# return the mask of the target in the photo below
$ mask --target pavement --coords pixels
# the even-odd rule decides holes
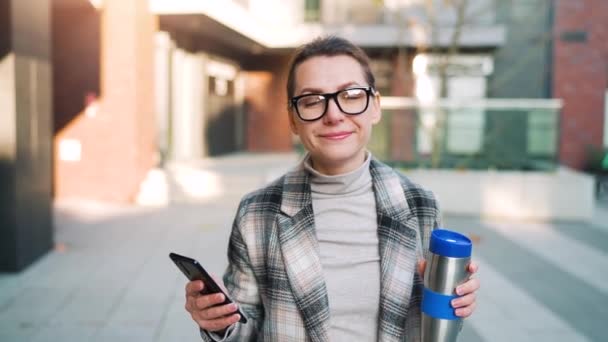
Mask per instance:
[[[169,251],[195,257],[213,273],[221,275],[226,265],[226,246],[235,209],[241,196],[277,177],[295,163],[298,157],[293,154],[275,154],[253,155],[237,154],[226,157],[169,164],[166,172],[153,172],[138,205],[122,205],[76,200],[55,201],[55,248],[21,273],[0,275],[0,341],[199,341],[198,329],[184,309],[184,277],[168,259]],[[478,308],[473,317],[467,319],[459,341],[513,342],[542,341],[606,341],[605,323],[608,312],[608,204],[599,201],[594,219],[589,222],[523,222],[452,216],[444,216],[444,226],[467,233],[475,241],[474,258],[480,265],[479,277],[483,285],[478,294]]]

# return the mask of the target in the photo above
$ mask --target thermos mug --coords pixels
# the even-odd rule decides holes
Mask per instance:
[[[472,244],[470,239],[459,233],[444,229],[435,229],[431,234],[429,251],[425,273],[423,296],[421,309],[422,313],[422,342],[456,342],[463,321],[455,315],[454,308],[450,305],[451,300],[458,297],[455,293],[455,288],[466,281],[469,277],[468,266],[471,258]]]

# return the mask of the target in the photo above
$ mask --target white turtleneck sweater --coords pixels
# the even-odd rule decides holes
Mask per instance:
[[[313,169],[308,158],[304,162],[304,167],[311,173],[311,190],[316,232],[320,248],[320,256],[328,293],[331,319],[330,338],[331,342],[348,341],[377,341],[380,287],[380,260],[378,242],[376,208],[370,171],[371,156],[368,152],[365,162],[357,169],[345,174],[330,176],[324,175]]]

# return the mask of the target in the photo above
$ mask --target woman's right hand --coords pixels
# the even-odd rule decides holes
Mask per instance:
[[[217,305],[224,302],[225,296],[221,293],[209,294],[203,295],[200,293],[204,287],[203,282],[201,280],[188,282],[186,286],[186,301],[185,308],[190,314],[193,320],[204,330],[212,332],[220,332],[240,320],[240,314],[233,313],[238,309],[237,303],[233,303],[222,305]]]

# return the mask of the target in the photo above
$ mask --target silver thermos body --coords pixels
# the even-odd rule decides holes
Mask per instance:
[[[422,342],[456,342],[463,323],[461,318],[456,316],[450,302],[457,297],[455,290],[457,286],[467,281],[469,277],[468,266],[471,260],[472,244],[470,239],[459,233],[444,229],[437,229],[432,232],[424,280],[424,290],[422,302]]]

